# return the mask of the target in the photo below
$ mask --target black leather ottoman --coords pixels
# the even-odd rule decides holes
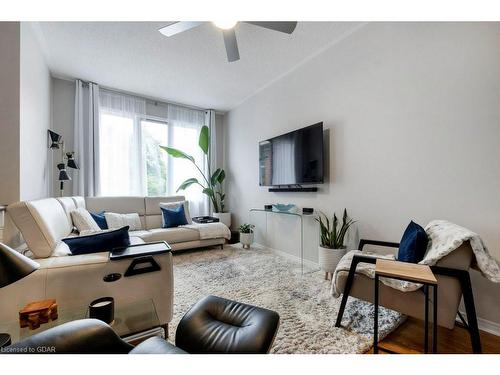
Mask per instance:
[[[196,303],[182,318],[176,330],[176,346],[189,353],[198,354],[221,353],[245,353],[264,354],[269,352],[273,342],[279,326],[279,315],[273,311],[214,296],[207,296]]]

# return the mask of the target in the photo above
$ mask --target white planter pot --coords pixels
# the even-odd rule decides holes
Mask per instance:
[[[319,264],[321,269],[327,274],[333,274],[340,260],[346,253],[346,249],[332,249],[319,246],[318,251],[319,249]]]
[[[254,237],[254,233],[241,233],[240,231],[240,242],[243,246],[243,248],[250,248],[250,246],[253,242]]]
[[[218,218],[220,222],[224,223],[229,229],[231,226],[231,213],[229,212],[219,213],[215,213],[215,212],[211,215],[214,217]]]

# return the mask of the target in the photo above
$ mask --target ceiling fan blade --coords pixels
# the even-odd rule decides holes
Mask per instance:
[[[233,62],[238,60],[240,59],[236,36],[234,29],[229,29],[227,30],[223,30],[224,43],[225,45],[227,56],[229,62]]]
[[[275,21],[271,22],[259,21],[243,21],[246,23],[254,25],[273,30],[285,33],[290,34],[294,31],[297,25],[297,22]]]
[[[204,22],[192,21],[181,21],[179,22],[175,22],[160,29],[159,28],[159,32],[168,37],[172,36],[179,33],[183,32],[196,27],[203,23]]]

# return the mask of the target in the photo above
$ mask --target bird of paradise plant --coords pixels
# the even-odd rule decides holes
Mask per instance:
[[[164,146],[159,146],[173,158],[185,159],[189,161],[194,165],[203,178],[200,180],[194,177],[187,179],[179,185],[177,191],[184,190],[193,185],[197,185],[201,186],[203,193],[208,196],[216,213],[224,212],[224,206],[225,194],[223,190],[223,182],[226,176],[225,170],[218,168],[212,173],[210,163],[210,134],[208,126],[203,126],[201,129],[198,142],[199,146],[203,152],[207,167],[207,173],[204,173],[201,168],[197,164],[193,156],[175,148]]]

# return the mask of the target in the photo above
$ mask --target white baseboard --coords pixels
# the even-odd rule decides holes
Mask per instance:
[[[493,322],[482,318],[478,318],[478,323],[479,329],[497,336],[500,336],[500,323]]]
[[[301,260],[300,256],[296,256],[288,253],[281,250],[275,249],[261,244],[255,243],[252,246],[264,249],[267,249],[289,259],[300,262]],[[308,268],[310,268],[314,270],[319,270],[319,264],[309,260],[305,259],[304,260],[304,266]]]
[[[500,323],[494,322],[478,317],[477,318],[478,322],[478,326],[480,330],[490,333],[497,336],[500,336]],[[463,310],[459,312],[466,318],[466,314]],[[460,321],[459,318],[458,321]]]

